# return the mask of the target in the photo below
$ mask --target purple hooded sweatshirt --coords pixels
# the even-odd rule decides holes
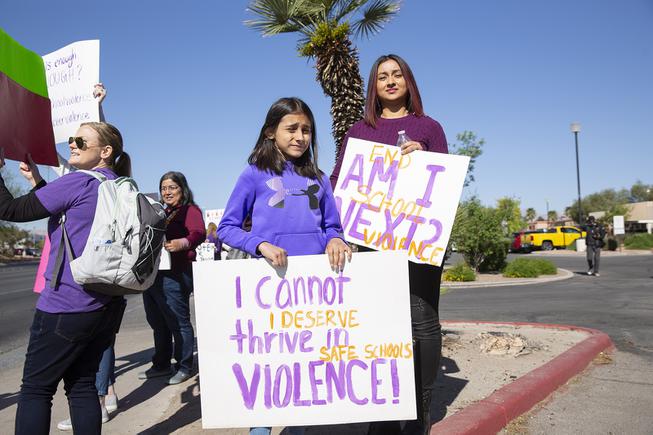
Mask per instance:
[[[324,174],[319,181],[302,176],[295,172],[293,164],[289,162],[281,175],[259,169],[254,165],[249,165],[241,174],[227,204],[225,213],[218,227],[218,237],[229,246],[245,251],[258,258],[257,247],[263,242],[267,242],[285,249],[289,255],[308,255],[324,253],[327,243],[334,238],[343,238],[343,232],[329,180]],[[248,215],[252,215],[252,229],[248,232],[242,229],[243,223]]]

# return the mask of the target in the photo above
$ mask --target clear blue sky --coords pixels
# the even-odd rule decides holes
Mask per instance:
[[[476,181],[465,194],[477,194],[485,204],[493,205],[500,196],[521,198],[523,208],[532,207],[544,215],[547,199],[550,208],[561,212],[577,197],[574,143],[568,124],[579,121],[581,187],[583,195],[607,188],[629,187],[637,180],[653,184],[653,2],[649,0],[584,0],[572,1],[474,0],[438,1],[404,0],[399,15],[371,40],[357,40],[364,79],[375,57],[391,52],[402,55],[413,67],[428,114],[441,122],[451,144],[459,132],[470,129],[487,142],[475,170]],[[295,34],[264,38],[242,24],[249,17],[246,1],[67,1],[1,0],[0,26],[23,45],[42,55],[78,40],[101,39],[101,79],[110,91],[104,106],[107,119],[121,129],[134,163],[134,174],[143,191],[156,191],[160,175],[169,169],[185,172],[201,208],[223,207],[253,145],[269,105],[278,97],[295,95],[305,99],[316,113],[321,167],[329,174],[333,165],[334,145],[330,133],[329,102],[314,79],[313,62],[297,56]]]

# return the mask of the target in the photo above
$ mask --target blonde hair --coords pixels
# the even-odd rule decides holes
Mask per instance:
[[[214,222],[210,222],[207,227],[207,235],[214,234],[217,232],[217,226]]]
[[[119,176],[131,176],[131,161],[130,157],[123,149],[123,140],[120,131],[114,126],[105,122],[89,122],[85,123],[82,123],[81,126],[86,126],[92,129],[98,134],[101,144],[111,146],[113,150],[108,163],[111,169]]]

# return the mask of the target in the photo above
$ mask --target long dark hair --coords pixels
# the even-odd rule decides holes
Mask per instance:
[[[393,54],[381,55],[374,63],[371,69],[367,86],[367,95],[364,113],[364,118],[365,122],[373,127],[376,127],[376,121],[380,116],[382,109],[378,96],[377,89],[378,69],[381,64],[389,60],[393,60],[397,62],[402,72],[407,87],[406,108],[409,112],[417,116],[424,116],[421,98],[413,73],[409,66],[400,56]]]
[[[263,171],[269,171],[281,176],[286,161],[273,140],[268,139],[268,135],[276,130],[283,117],[290,114],[303,114],[309,119],[311,126],[311,141],[307,151],[293,161],[295,170],[299,175],[320,180],[322,173],[318,166],[316,127],[314,117],[310,108],[303,100],[295,97],[280,98],[270,107],[255,146],[247,161]]]
[[[167,180],[171,180],[180,187],[182,192],[182,196],[181,205],[196,205],[194,201],[193,194],[183,173],[175,171],[169,171],[164,174],[161,178],[159,184],[159,192],[161,192],[161,188],[163,181]]]
[[[131,177],[131,160],[129,155],[123,150],[123,139],[119,130],[114,126],[105,122],[87,122],[80,125],[83,126],[87,126],[92,129],[97,133],[101,143],[101,145],[110,145],[113,151],[110,158],[109,167],[120,177],[124,176]]]

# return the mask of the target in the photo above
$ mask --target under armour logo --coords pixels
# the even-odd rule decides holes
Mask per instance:
[[[283,183],[282,177],[275,177],[268,180],[266,184],[269,188],[275,192],[269,200],[267,204],[271,207],[280,208],[284,208],[284,203],[287,196],[307,196],[309,200],[309,209],[314,210],[319,208],[319,201],[316,195],[320,188],[313,180],[307,180],[307,189],[285,189]]]

